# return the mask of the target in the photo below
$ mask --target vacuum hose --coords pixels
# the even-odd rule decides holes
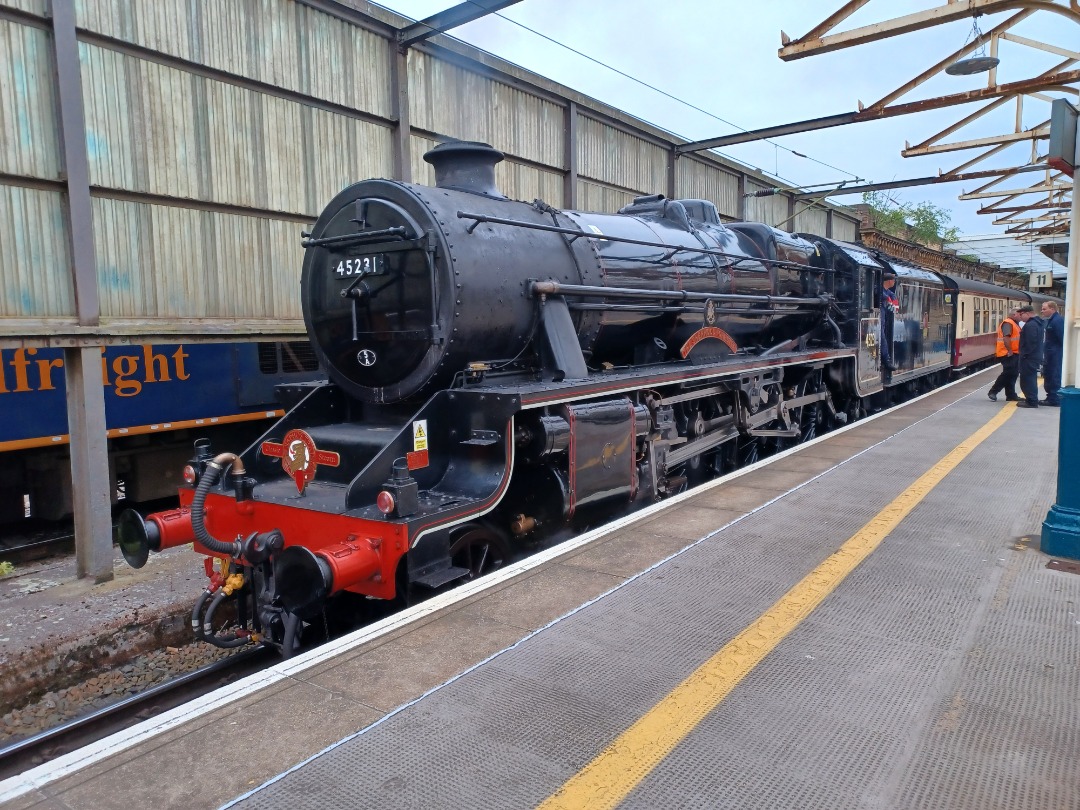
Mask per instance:
[[[218,554],[226,554],[232,557],[239,557],[243,551],[241,541],[225,542],[213,538],[206,529],[204,523],[205,512],[204,508],[206,496],[226,466],[232,464],[232,475],[243,476],[246,471],[240,458],[232,453],[222,453],[207,464],[206,469],[196,489],[190,510],[192,528],[196,541],[212,552]]]
[[[247,632],[235,634],[233,638],[223,638],[217,635],[213,628],[213,620],[215,612],[229,595],[222,589],[214,597],[209,606],[204,617],[201,638],[217,647],[225,649],[232,649],[249,644],[251,640]]]
[[[213,595],[213,591],[206,589],[197,600],[193,608],[191,618],[191,625],[194,635],[197,640],[203,640],[202,623],[202,614],[205,606]]]

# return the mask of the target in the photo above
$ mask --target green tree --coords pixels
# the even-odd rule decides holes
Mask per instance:
[[[956,240],[960,234],[956,228],[950,227],[951,217],[948,211],[929,202],[914,204],[897,202],[881,192],[868,192],[863,194],[863,201],[870,209],[874,226],[885,233],[924,244],[937,246]]]

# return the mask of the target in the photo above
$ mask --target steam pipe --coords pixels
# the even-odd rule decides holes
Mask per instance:
[[[825,317],[826,323],[830,326],[834,333],[837,347],[842,346],[843,344],[842,334],[840,329],[831,316],[831,313],[826,313]]]
[[[698,306],[686,306],[654,304],[592,304],[568,303],[568,307],[571,311],[630,312],[671,313],[704,313],[704,307]],[[774,315],[778,313],[789,314],[796,312],[804,312],[817,307],[810,307],[799,305],[797,309],[779,309],[775,307],[767,309],[739,308],[726,308],[719,310],[724,316],[738,315],[758,317],[765,317]]]

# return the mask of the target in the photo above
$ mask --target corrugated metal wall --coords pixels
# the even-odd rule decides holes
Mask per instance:
[[[833,219],[832,238],[842,241],[851,242],[857,241],[859,237],[859,223],[856,219],[851,219],[834,215]]]
[[[370,17],[329,0],[155,0],[54,0],[74,4],[85,133],[90,190],[94,255],[102,334],[115,325],[145,324],[146,333],[204,326],[237,334],[303,331],[297,293],[302,256],[298,233],[341,188],[366,177],[392,177],[399,161],[410,168],[413,181],[432,184],[435,176],[421,155],[447,136],[486,141],[507,153],[496,179],[508,197],[579,209],[616,210],[640,194],[669,193],[715,201],[723,217],[738,217],[740,177],[749,193],[770,181],[706,154],[680,158],[671,177],[671,138],[614,110],[594,109],[588,99],[458,44],[447,49],[411,48],[405,61],[408,137],[399,138],[393,73],[399,63],[392,37],[405,20],[373,7]],[[48,0],[0,0],[0,7],[40,17],[0,19],[0,232],[5,248],[1,272],[0,337],[36,334],[14,319],[37,319],[39,336],[74,333],[75,302],[56,72]],[[778,224],[788,217],[788,196],[747,198],[746,217]],[[784,227],[825,233],[826,213],[815,208]],[[834,214],[833,235],[853,240],[856,220]],[[569,131],[577,140],[568,151]]]
[[[631,203],[637,194],[620,189],[616,189],[581,179],[578,184],[578,203],[576,207],[581,210],[613,212]]]
[[[50,56],[51,45],[48,32],[0,19],[0,171],[37,178],[56,179],[60,176],[59,144],[57,134],[55,79]]]
[[[715,203],[722,217],[735,218],[739,217],[739,176],[735,173],[693,158],[681,157],[676,164],[677,187],[680,197],[687,199],[705,199]]]
[[[70,251],[65,236],[66,226],[61,193],[54,191],[0,185],[0,289],[0,317],[48,319],[70,317],[74,311],[73,287],[70,271]]]
[[[565,166],[563,135],[565,117],[562,106],[459,66],[420,52],[411,51],[409,55],[410,113],[412,126],[423,131],[458,138],[485,142],[516,157],[560,169]]]
[[[790,231],[794,229],[789,217],[789,199],[787,195],[776,194],[765,196],[753,196],[756,192],[765,191],[771,187],[752,182],[746,182],[746,194],[745,219],[749,221],[758,221]],[[820,235],[825,235],[823,230]]]
[[[77,18],[81,28],[216,70],[390,119],[389,39],[292,0],[152,0],[146,3],[129,0],[76,0]]]
[[[69,244],[63,199],[60,190],[0,184],[0,317],[71,323],[75,313]],[[33,180],[56,181],[62,176],[58,131],[55,70],[51,59],[51,38],[46,30],[0,19],[0,173]],[[18,9],[38,13],[43,12],[43,2],[21,2]],[[34,328],[11,322],[9,331],[32,333]]]
[[[817,205],[808,208],[805,203],[797,201],[795,205],[796,214],[788,229],[794,232],[826,235],[828,224],[828,211]]]
[[[5,4],[12,8],[40,16],[45,14],[48,7],[48,0],[8,0]]]
[[[261,318],[302,319],[299,303],[299,262],[303,259],[299,243],[300,223],[260,217],[234,215],[195,209],[99,198],[94,200],[94,229],[97,248],[99,293],[102,316],[126,321],[135,312],[152,319],[245,319],[257,312]]]
[[[668,187],[667,172],[668,151],[641,137],[634,136],[606,123],[581,115],[578,122],[579,144],[580,176],[603,184],[634,191],[640,194],[665,193]]]

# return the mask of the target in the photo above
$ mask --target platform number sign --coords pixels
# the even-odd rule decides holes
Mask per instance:
[[[1053,282],[1053,277],[1051,272],[1047,271],[1037,271],[1030,274],[1029,285],[1029,289],[1044,289],[1052,286]]]

